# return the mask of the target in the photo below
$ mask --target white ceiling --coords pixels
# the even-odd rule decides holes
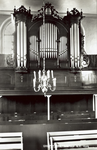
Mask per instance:
[[[82,8],[83,13],[93,14],[97,14],[97,0],[45,0],[45,2],[47,2],[51,3],[58,12],[66,13],[68,7],[69,11],[70,11],[74,8],[76,8],[80,11]],[[13,11],[15,5],[17,10],[21,5],[23,5],[27,8],[25,9],[29,9],[29,6],[32,11],[36,11],[40,9],[41,8],[43,4],[43,0],[0,0],[0,11],[4,10],[11,11],[9,10]]]

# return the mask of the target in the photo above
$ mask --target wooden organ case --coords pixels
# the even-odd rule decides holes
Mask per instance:
[[[87,64],[85,65],[88,66],[87,62],[83,59],[83,53],[85,52],[84,47],[84,35],[83,31],[84,29],[81,24],[81,21],[83,17],[82,12],[79,12],[75,7],[71,12],[67,11],[67,15],[63,17],[63,18],[58,15],[58,13],[53,7],[50,3],[46,3],[45,6],[45,20],[46,18],[45,27],[45,43],[43,40],[43,8],[39,10],[37,15],[31,15],[29,9],[29,13],[22,5],[18,10],[14,10],[14,14],[16,27],[16,42],[17,40],[16,50],[17,54],[16,55],[16,68],[22,72],[23,67],[24,68],[28,68],[32,69],[38,67],[36,68],[42,67],[42,65],[41,61],[43,57],[44,49],[44,43],[45,45],[45,49],[46,67],[49,68],[51,61],[52,63],[52,68],[64,68],[79,69],[83,67],[84,67],[83,62]],[[28,61],[28,67],[27,65],[26,67],[27,63]]]
[[[72,94],[97,94],[97,82],[96,59],[97,55],[88,55],[85,50],[85,30],[82,21],[85,18],[82,11],[80,13],[75,7],[72,11],[67,10],[66,14],[59,14],[55,9],[50,3],[46,3],[44,7],[45,13],[45,55],[46,61],[45,63],[46,69],[54,70],[54,73],[56,77],[56,90],[53,92],[48,91],[48,94],[54,95],[59,94],[57,95]],[[7,54],[0,54],[1,61],[0,68],[0,95],[42,95],[42,92],[35,93],[33,89],[33,77],[34,79],[33,73],[34,69],[37,72],[43,68],[43,63],[42,65],[43,57],[43,48],[44,44],[43,37],[43,7],[37,12],[32,14],[31,9],[27,10],[23,5],[19,9],[14,8],[13,18],[14,22],[13,25],[15,29],[12,35],[14,40],[13,41],[13,53]],[[2,50],[3,52],[3,45]]]
[[[69,11],[63,16],[58,14],[58,13],[50,3],[46,3],[44,7],[45,9],[45,51],[46,65],[46,69],[53,69],[57,80],[57,89],[51,94],[56,94],[56,93],[60,94],[71,93],[84,93],[88,91],[88,93],[95,94],[96,90],[97,77],[96,76],[96,55],[87,55],[85,49],[85,30],[82,24],[82,21],[84,18],[82,11],[80,13],[75,7],[73,10]],[[0,90],[1,95],[3,94],[2,89],[4,90],[4,94],[11,93],[18,94],[16,90],[20,90],[19,93],[23,94],[26,89],[25,94],[29,94],[31,95],[35,94],[33,90],[33,86],[32,82],[33,78],[33,71],[35,70],[37,71],[43,67],[42,61],[43,59],[43,47],[44,43],[43,38],[43,8],[40,9],[36,14],[32,14],[30,8],[28,11],[23,5],[18,9],[14,8],[14,13],[13,13],[15,30],[13,35],[14,37],[13,53],[6,55],[6,59],[4,61],[5,67],[1,65],[0,87],[1,91]],[[3,60],[2,54],[1,57]],[[41,92],[38,93],[41,94]]]
[[[85,18],[82,11],[80,12],[75,8],[72,10],[67,12],[65,15],[61,14],[59,15],[55,9],[50,3],[46,3],[44,7],[45,12],[45,44],[43,40],[43,7],[37,12],[32,14],[30,9],[28,10],[22,5],[19,9],[14,8],[13,19],[13,25],[15,29],[12,35],[13,41],[13,53],[7,54],[0,54],[1,61],[0,68],[0,94],[3,95],[11,95],[9,94],[16,95],[42,95],[42,92],[35,93],[33,89],[33,73],[34,69],[37,73],[38,70],[44,68],[42,63],[43,59],[43,49],[44,43],[45,47],[46,69],[54,70],[54,73],[56,77],[57,82],[56,86],[56,90],[53,92],[48,91],[48,94],[54,95],[59,94],[57,95],[72,94],[97,94],[97,82],[96,59],[97,55],[88,55],[85,50],[85,30],[82,21]],[[2,50],[3,52],[3,45]]]

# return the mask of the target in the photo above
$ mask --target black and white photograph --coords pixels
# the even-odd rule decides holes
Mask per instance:
[[[0,0],[0,150],[70,150],[97,150],[97,0],[13,0]]]

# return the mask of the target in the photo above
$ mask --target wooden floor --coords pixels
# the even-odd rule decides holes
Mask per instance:
[[[73,119],[57,120],[49,120],[51,121],[43,120],[39,120],[21,121],[0,121],[0,132],[22,132],[23,134],[23,140],[24,138],[23,146],[23,150],[48,150],[46,149],[47,145],[47,132],[62,131],[67,131],[84,130],[96,130],[97,128],[97,119],[75,119],[71,118]]]

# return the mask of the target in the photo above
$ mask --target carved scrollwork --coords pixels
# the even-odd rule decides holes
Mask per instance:
[[[72,8],[74,9],[70,11],[71,12],[67,11],[67,16],[70,17],[75,17],[81,19],[84,17],[82,11],[80,13],[76,8]]]
[[[14,58],[12,54],[8,54],[10,55],[7,55],[6,60],[7,65],[9,66],[13,66],[15,62]]]
[[[73,11],[72,9],[70,13],[74,16],[78,16],[82,17],[82,11],[80,12],[75,8],[73,8]]]
[[[43,12],[44,14],[43,10],[44,12],[45,10],[45,15],[50,15],[54,17],[54,18],[61,19],[62,21],[62,19],[58,14],[58,13],[54,8],[54,6],[50,5],[52,4],[48,2],[44,4],[46,5],[44,6],[40,9],[39,11],[38,9],[39,14],[38,14],[34,16],[33,16],[32,20],[34,21],[36,19],[43,17]],[[43,8],[44,7],[44,10]]]
[[[16,18],[16,21],[20,20],[21,21],[27,21],[29,18],[31,21],[32,17],[32,16],[30,8],[29,9],[28,11],[23,5],[21,7],[17,9],[15,7],[14,10],[13,16]]]
[[[83,55],[83,58],[81,62],[81,68],[84,68],[89,66],[89,61],[90,63],[89,58],[87,55]]]
[[[86,54],[84,46],[85,44],[85,36],[81,34],[81,54],[84,54],[82,55]]]

